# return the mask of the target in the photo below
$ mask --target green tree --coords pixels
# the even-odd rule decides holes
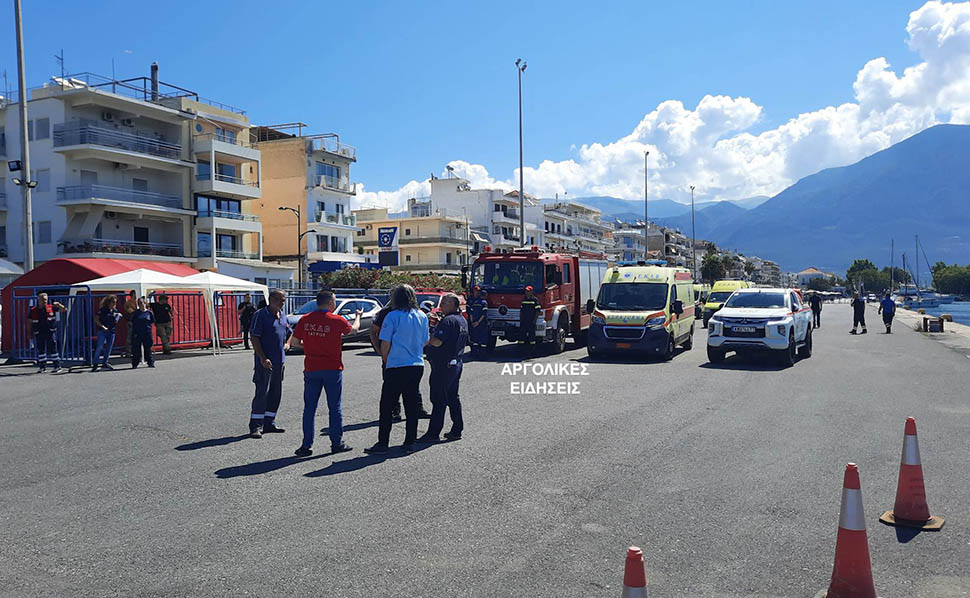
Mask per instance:
[[[712,284],[718,280],[724,278],[727,270],[724,260],[716,253],[710,252],[703,257],[701,268],[701,278],[704,283]]]
[[[877,270],[876,266],[868,259],[856,259],[852,264],[847,271],[846,276],[847,280],[853,281],[857,279],[859,273],[868,270]]]
[[[949,294],[966,295],[970,294],[970,263],[966,266],[960,266],[955,265],[948,265],[938,269],[934,267],[933,283],[937,291]]]
[[[745,262],[744,266],[744,270],[748,278],[750,278],[752,274],[753,274],[755,270],[755,266],[753,262],[747,261],[749,262]]]
[[[892,276],[892,280],[897,284],[908,284],[911,280],[911,276],[906,271],[899,267],[891,268],[887,266],[881,270],[888,276]]]
[[[819,278],[814,278],[809,280],[808,286],[809,290],[822,291],[827,291],[831,289],[834,285],[833,280],[827,277],[821,277]]]

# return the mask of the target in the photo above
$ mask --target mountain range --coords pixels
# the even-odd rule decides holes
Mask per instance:
[[[866,258],[881,266],[890,264],[890,243],[895,240],[895,263],[900,264],[900,254],[905,251],[910,265],[915,255],[915,234],[926,254],[919,256],[921,266],[938,261],[965,264],[970,262],[970,145],[970,125],[936,125],[851,165],[826,169],[802,179],[764,202],[745,209],[744,202],[718,202],[695,210],[696,237],[713,241],[719,246],[776,261],[785,271],[798,271],[810,266],[842,274],[855,258]],[[674,211],[682,204],[658,199],[658,210],[650,200],[650,218],[661,224],[677,227],[690,235],[690,206],[680,212]],[[597,197],[575,199],[592,207],[605,206],[604,214],[621,219],[627,215],[642,219],[642,202]]]

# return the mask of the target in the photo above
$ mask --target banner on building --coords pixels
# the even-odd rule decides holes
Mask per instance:
[[[378,227],[378,247],[382,250],[396,249],[398,246],[398,227]]]

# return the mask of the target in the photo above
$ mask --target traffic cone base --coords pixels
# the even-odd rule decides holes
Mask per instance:
[[[814,598],[827,598],[828,594],[828,590],[822,590],[815,595]],[[876,597],[879,598],[881,597]]]
[[[884,512],[880,517],[879,521],[887,525],[901,527],[907,527],[919,529],[926,531],[940,531],[944,523],[944,519],[937,516],[932,516],[924,522],[916,521],[911,521],[903,519],[898,519],[894,516],[894,512],[892,510]]]

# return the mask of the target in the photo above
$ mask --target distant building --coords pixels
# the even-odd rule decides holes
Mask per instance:
[[[799,287],[808,287],[808,286],[812,280],[826,278],[831,278],[834,276],[812,267],[811,267],[796,273],[796,281]]]
[[[468,181],[460,178],[435,178],[430,181],[431,188],[428,209],[439,215],[467,219],[472,227],[485,233],[493,250],[508,251],[523,246],[521,228],[519,192],[499,189],[472,189]],[[525,193],[525,246],[542,246],[544,242],[542,232],[542,208],[540,202],[530,195]]]
[[[629,223],[617,222],[612,232],[613,242],[610,255],[614,261],[637,261],[645,259],[662,259],[664,247],[664,232],[660,227],[651,224],[649,228],[649,252],[645,255],[644,249],[645,245],[644,241],[643,222]]]
[[[549,249],[558,249],[581,250],[605,254],[613,248],[615,240],[611,237],[612,226],[601,221],[601,211],[573,201],[562,200],[551,203],[543,204],[543,225],[545,236],[545,246]]]

